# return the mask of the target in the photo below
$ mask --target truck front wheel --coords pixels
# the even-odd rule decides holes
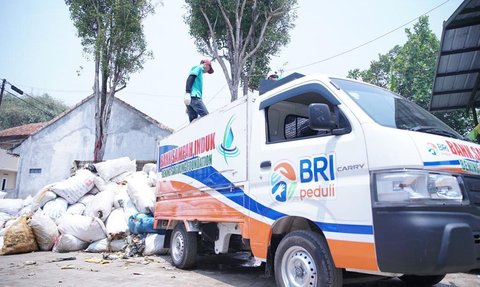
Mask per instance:
[[[276,250],[274,262],[274,269],[276,282],[278,286],[302,286],[331,287],[342,286],[342,270],[335,267],[335,266],[325,239],[319,234],[312,231],[301,230],[292,232],[284,237]]]
[[[195,232],[187,232],[185,227],[183,223],[178,223],[173,230],[170,245],[171,258],[174,265],[178,268],[183,269],[187,269],[193,267],[195,264],[197,253],[197,240]]]

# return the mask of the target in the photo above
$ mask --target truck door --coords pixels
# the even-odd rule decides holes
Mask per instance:
[[[346,239],[366,235],[372,238],[369,178],[365,145],[361,127],[354,116],[346,106],[342,104],[332,91],[335,87],[318,83],[302,85],[264,99],[260,97],[256,109],[252,108],[252,135],[249,139],[251,150],[249,157],[250,199],[250,207],[251,217],[261,218],[262,222],[270,225],[283,218],[295,216],[307,219],[315,224],[323,231],[327,238]],[[329,130],[312,130],[309,126],[309,117],[308,108],[311,103],[323,103],[329,106],[336,129],[335,135]]]

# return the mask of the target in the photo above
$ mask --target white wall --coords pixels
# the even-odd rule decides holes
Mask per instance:
[[[0,170],[13,171],[15,171],[16,173],[18,166],[18,157],[11,155],[7,154],[7,151],[3,149],[0,148]]]
[[[72,165],[75,160],[86,161],[93,161],[94,133],[94,116],[95,110],[93,97],[52,124],[46,127],[24,141],[14,152],[20,155],[20,165],[17,180],[17,193],[19,198],[24,198],[29,195],[33,195],[45,185],[65,179],[69,177]],[[119,101],[115,100],[113,104],[106,150],[104,160],[125,156],[139,160],[155,160],[155,144],[156,138],[166,136],[169,132],[148,121],[141,115]]]

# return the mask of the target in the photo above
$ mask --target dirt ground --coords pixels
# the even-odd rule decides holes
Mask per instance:
[[[263,267],[246,267],[248,261],[240,257],[205,257],[199,258],[196,270],[187,271],[178,269],[172,266],[168,255],[122,259],[120,255],[110,254],[106,257],[101,254],[79,252],[63,253],[41,252],[24,254],[0,256],[0,286],[98,286],[194,286],[198,287],[207,286],[239,286],[266,287],[275,286],[274,278],[265,278]],[[480,273],[457,273],[448,275],[437,287],[467,287],[480,286]],[[353,287],[379,287],[394,286],[400,287],[405,286],[399,279],[391,279],[374,282],[346,284]]]

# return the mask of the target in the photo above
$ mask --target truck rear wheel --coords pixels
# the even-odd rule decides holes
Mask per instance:
[[[278,247],[275,254],[274,265],[275,277],[277,285],[286,287],[295,286],[337,287],[342,285],[342,270],[335,267],[325,239],[319,234],[312,231],[301,230],[292,232],[283,238]]]
[[[187,232],[185,227],[183,223],[178,223],[173,230],[170,243],[170,248],[171,258],[174,265],[178,268],[183,269],[187,269],[193,267],[195,264],[197,253],[197,240],[195,232]]]
[[[407,286],[425,287],[432,286],[442,281],[443,279],[446,275],[444,274],[442,275],[423,276],[411,275],[404,275],[400,277],[399,277],[403,282],[407,284]]]

